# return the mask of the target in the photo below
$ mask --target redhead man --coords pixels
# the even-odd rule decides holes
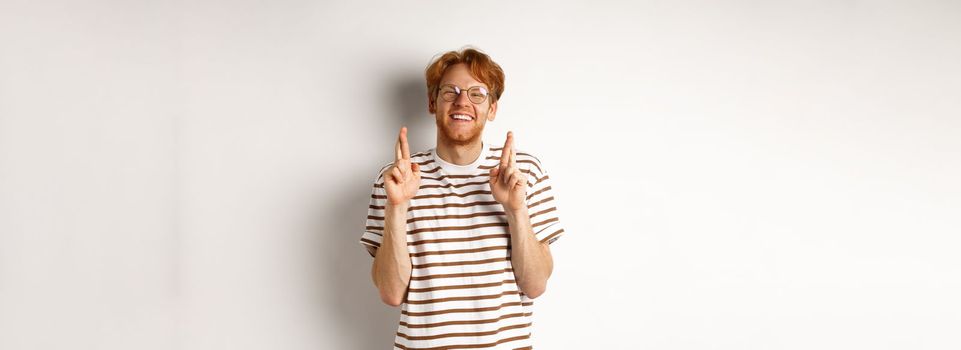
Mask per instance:
[[[501,148],[484,143],[482,136],[486,123],[495,120],[498,102],[504,90],[504,71],[489,56],[475,49],[446,52],[434,59],[426,69],[428,109],[434,116],[437,128],[436,147],[420,153],[410,154],[406,128],[400,128],[393,162],[383,167],[374,182],[365,230],[360,241],[373,257],[372,278],[385,304],[402,307],[393,349],[532,349],[532,300],[545,292],[553,267],[550,245],[563,234],[549,176],[537,157],[514,149],[514,135],[508,132]]]

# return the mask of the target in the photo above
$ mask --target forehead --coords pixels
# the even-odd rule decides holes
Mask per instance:
[[[474,78],[471,74],[468,65],[461,63],[450,66],[446,69],[444,74],[441,79],[440,85],[450,84],[462,87],[482,86],[487,87],[487,85]]]

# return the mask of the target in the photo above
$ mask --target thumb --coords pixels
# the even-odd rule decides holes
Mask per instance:
[[[411,169],[413,173],[415,176],[419,176],[420,175],[419,170],[420,167],[419,164],[415,163],[411,163]]]
[[[490,174],[490,182],[491,184],[495,184],[497,182],[497,178],[499,174],[499,167],[495,167],[491,169]]]

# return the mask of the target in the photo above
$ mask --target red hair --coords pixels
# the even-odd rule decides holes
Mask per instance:
[[[432,60],[425,71],[427,86],[430,113],[434,113],[434,106],[442,77],[448,68],[457,64],[466,64],[473,78],[487,85],[490,92],[490,103],[494,104],[499,100],[504,90],[505,75],[501,67],[486,54],[476,49],[468,47],[458,51],[449,51]]]

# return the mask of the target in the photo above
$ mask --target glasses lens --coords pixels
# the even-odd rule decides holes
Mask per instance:
[[[443,100],[450,102],[450,101],[454,101],[459,94],[459,89],[455,89],[454,87],[449,86],[441,87],[440,94]]]
[[[488,95],[488,90],[482,87],[476,86],[468,89],[468,96],[471,102],[475,104],[479,104],[484,102]]]

